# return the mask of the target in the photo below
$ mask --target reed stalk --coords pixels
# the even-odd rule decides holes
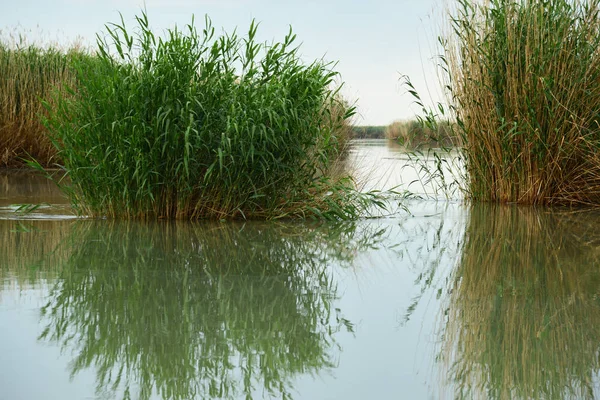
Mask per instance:
[[[74,84],[74,75],[69,66],[69,59],[79,51],[74,48],[66,53],[54,47],[41,48],[35,45],[21,45],[12,43],[7,39],[0,38],[0,167],[24,165],[23,159],[28,159],[32,157],[44,166],[51,166],[58,161],[55,150],[40,117],[45,113],[41,100],[52,101],[51,92],[56,89],[60,90],[66,86]]]
[[[416,119],[404,121],[396,121],[386,127],[385,132],[385,137],[389,140],[394,140],[409,149],[428,148],[449,148],[461,145],[459,139],[455,134],[456,129],[452,126],[450,121],[440,121],[435,125],[435,129],[424,124],[420,121]]]

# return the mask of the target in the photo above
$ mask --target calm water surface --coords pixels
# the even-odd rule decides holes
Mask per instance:
[[[73,219],[54,187],[31,176],[10,174],[0,176],[0,399],[185,399],[230,398],[354,399],[593,398],[600,396],[600,214],[596,212],[463,205],[457,201],[408,201],[408,210],[386,218],[349,223],[133,223]],[[400,150],[369,141],[355,150],[362,162],[393,166],[408,162]],[[15,211],[21,203],[52,204],[22,216]],[[390,175],[389,187],[405,181]]]

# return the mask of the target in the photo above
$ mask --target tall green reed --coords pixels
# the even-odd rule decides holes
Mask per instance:
[[[107,25],[107,40],[98,36],[98,56],[76,59],[77,85],[69,96],[58,96],[56,108],[49,106],[48,126],[72,185],[63,187],[80,213],[118,218],[268,218],[316,216],[336,219],[355,217],[373,203],[374,194],[362,195],[355,191],[350,177],[333,175],[331,171],[340,154],[340,142],[355,109],[340,101],[339,90],[332,89],[338,74],[332,70],[333,65],[319,61],[306,65],[301,62],[291,29],[282,42],[267,44],[256,41],[257,24],[253,22],[244,38],[235,32],[218,36],[207,16],[205,28],[198,32],[193,22],[183,29],[175,28],[167,31],[165,37],[157,37],[150,29],[147,14],[135,17],[139,28],[131,35],[123,22]]]

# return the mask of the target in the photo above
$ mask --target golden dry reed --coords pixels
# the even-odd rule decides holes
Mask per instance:
[[[450,91],[450,95],[463,141],[468,175],[467,191],[474,200],[531,204],[600,204],[600,129],[599,125],[600,97],[600,7],[598,0],[555,0],[549,1],[527,0],[459,0],[451,15],[451,34],[441,41],[445,50],[442,59],[448,71],[446,86]]]
[[[53,47],[44,48],[33,45],[22,46],[0,37],[0,166],[13,166],[22,164],[22,159],[32,157],[45,166],[49,166],[55,161],[56,149],[48,138],[46,130],[42,123],[43,108],[41,100],[51,100],[50,93],[55,87],[73,83],[73,75],[68,66],[68,60],[69,56]]]
[[[600,236],[597,229],[598,214],[578,213],[498,206],[494,209],[479,206],[473,209],[465,236],[464,253],[455,274],[444,321],[446,325],[441,354],[448,377],[455,387],[454,398],[477,399],[536,399],[593,398],[593,381],[600,368],[598,353],[600,349],[600,269]]]

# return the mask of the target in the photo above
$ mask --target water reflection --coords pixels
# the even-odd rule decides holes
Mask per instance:
[[[600,234],[597,227],[600,216],[597,212],[580,213],[557,210],[478,206],[473,208],[467,228],[462,259],[456,271],[446,311],[442,356],[447,376],[455,386],[453,398],[530,399],[594,398],[599,395],[598,380],[600,345]]]
[[[20,203],[32,203],[67,204],[68,201],[53,182],[41,175],[33,174],[28,170],[0,170],[0,207]]]
[[[43,392],[21,392],[31,377],[53,398],[93,398],[87,387],[96,383],[96,398],[184,399],[193,398],[446,398],[525,399],[600,398],[600,249],[599,212],[572,212],[567,210],[480,206],[465,209],[457,203],[406,202],[413,214],[349,224],[244,224],[116,223],[82,220],[73,221],[7,220],[0,214],[0,351],[5,361],[0,376],[0,398],[43,398]],[[67,358],[73,382],[60,382]],[[40,327],[38,308],[44,304]],[[446,386],[438,396],[440,381]]]
[[[388,190],[407,191],[418,197],[438,200],[459,199],[463,198],[461,189],[464,185],[464,169],[460,152],[456,150],[427,149],[411,151],[391,140],[379,139],[375,140],[352,140],[351,164],[353,168],[352,173],[364,190]]]
[[[70,366],[72,375],[94,366],[97,373],[97,391],[105,396],[147,399],[155,396],[166,399],[261,397],[289,398],[293,395],[292,377],[301,374],[314,374],[336,366],[338,353],[335,337],[339,331],[352,331],[353,326],[334,305],[337,295],[328,264],[349,265],[356,253],[377,243],[383,231],[367,226],[360,228],[353,224],[310,226],[298,224],[273,225],[260,223],[199,225],[176,223],[149,224],[88,222],[80,221],[72,237],[71,253],[61,269],[60,277],[42,310],[44,328],[40,340],[59,344],[75,354]]]
[[[0,218],[0,282],[8,281],[9,277],[21,284],[35,284],[42,278],[55,278],[57,268],[66,258],[71,251],[65,242],[70,235],[74,221],[42,221],[8,220]]]

